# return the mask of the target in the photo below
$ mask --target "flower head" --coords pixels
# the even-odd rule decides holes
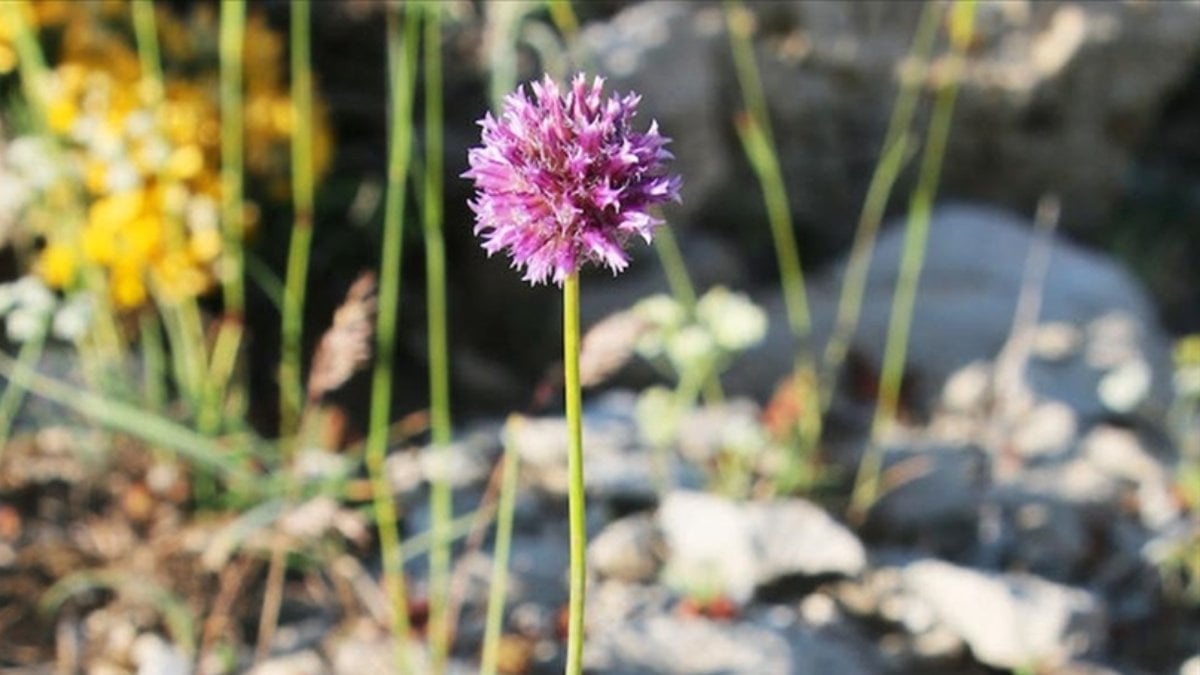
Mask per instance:
[[[634,234],[649,242],[660,221],[647,211],[651,206],[679,198],[680,178],[666,173],[666,161],[673,157],[664,147],[670,140],[660,134],[654,121],[645,133],[634,132],[631,124],[640,98],[636,93],[602,99],[603,78],[597,77],[590,83],[579,73],[565,92],[548,76],[532,85],[532,98],[522,88],[507,96],[499,119],[489,114],[481,120],[483,145],[469,150],[470,169],[462,175],[475,181],[477,196],[470,204],[476,219],[475,233],[483,237],[483,246],[489,255],[505,249],[515,267],[524,269],[524,279],[533,283],[562,282],[588,260],[609,267],[615,275],[629,264],[624,247]]]

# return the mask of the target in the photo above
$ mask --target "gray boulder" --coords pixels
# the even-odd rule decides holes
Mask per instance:
[[[976,21],[976,38],[967,60],[943,176],[942,193],[1029,211],[1047,189],[1062,194],[1067,228],[1083,232],[1102,223],[1115,203],[1128,162],[1170,94],[1186,80],[1199,47],[1200,6],[1193,3],[1102,3],[1071,1],[1016,1],[981,5]],[[901,77],[919,15],[921,3],[751,2],[753,41],[794,214],[810,245],[846,244],[877,156]],[[582,34],[585,56],[620,89],[633,89],[645,95],[644,115],[655,118],[674,139],[679,169],[688,179],[682,213],[716,225],[744,227],[747,214],[762,214],[758,188],[744,161],[731,121],[742,106],[720,3],[659,1],[632,4],[607,21],[589,23]]]
[[[1035,350],[1025,369],[1026,382],[1038,399],[1064,402],[1083,422],[1112,413],[1140,415],[1157,426],[1170,400],[1170,358],[1167,338],[1159,326],[1151,301],[1130,275],[1114,260],[1061,239],[1054,240],[1037,322],[1060,328],[1074,326],[1079,342],[1062,349]],[[1015,307],[1025,279],[1025,261],[1034,240],[1028,221],[996,208],[960,204],[940,206],[933,214],[910,335],[906,372],[912,376],[911,403],[926,412],[935,406],[952,375],[974,362],[994,359],[1011,335]],[[891,307],[903,248],[904,228],[895,223],[880,236],[872,259],[854,349],[871,368],[882,364]],[[792,365],[791,345],[779,292],[773,291],[760,298],[772,315],[767,341],[746,355],[728,374],[729,390],[767,396],[771,387]],[[816,345],[821,348],[831,328],[845,262],[817,276],[810,287]]]

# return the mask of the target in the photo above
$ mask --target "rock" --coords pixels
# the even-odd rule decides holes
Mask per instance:
[[[1091,593],[1023,574],[992,574],[926,558],[906,565],[902,573],[903,587],[916,599],[931,607],[938,620],[966,642],[976,659],[989,666],[1000,668],[1027,667],[1031,664],[1050,667],[1099,649],[1102,645],[1107,627],[1101,602]]]
[[[1138,511],[1144,524],[1150,529],[1158,529],[1178,519],[1179,509],[1172,493],[1174,481],[1171,472],[1161,461],[1146,450],[1133,431],[1106,426],[1100,426],[1093,429],[1081,442],[1082,453],[1087,460],[1099,470],[1115,479],[1127,482],[1136,488]]]
[[[659,569],[658,551],[662,545],[653,517],[645,513],[621,519],[609,524],[591,540],[588,546],[588,559],[589,571],[603,577],[629,582],[645,582],[651,580]]]
[[[1013,449],[1022,457],[1028,460],[1049,458],[1061,456],[1069,451],[1075,439],[1078,425],[1075,413],[1070,407],[1059,401],[1046,401],[1036,405],[1018,420],[1011,439]]]
[[[1127,166],[1169,97],[1186,81],[1199,46],[1193,38],[1200,27],[1200,7],[1189,3],[1163,3],[1150,6],[1072,1],[1003,3],[980,7],[943,170],[942,193],[958,198],[980,199],[1028,212],[1048,188],[1061,195],[1067,230],[1094,233],[1110,213],[1122,191]],[[752,37],[794,215],[809,249],[847,243],[876,159],[901,78],[921,73],[905,61],[921,10],[913,3],[878,3],[865,8],[845,3],[764,3],[751,5]],[[618,89],[634,89],[644,95],[643,108],[675,141],[676,169],[687,177],[682,213],[724,229],[762,212],[760,191],[745,163],[731,122],[742,106],[721,9],[713,3],[644,2],[631,4],[607,21],[587,23],[581,37],[587,55]]]
[[[588,493],[593,498],[637,504],[655,504],[658,497],[658,483],[664,474],[661,464],[640,442],[634,418],[635,395],[626,391],[616,390],[597,397],[585,405],[583,417],[584,473]],[[512,439],[521,458],[521,474],[529,481],[550,494],[565,495],[567,491],[567,431],[565,418],[560,417],[527,418],[512,428]],[[670,481],[677,485],[698,485],[701,481],[694,468],[672,460],[668,467]]]
[[[491,469],[490,455],[496,446],[493,440],[496,436],[492,434],[477,434],[450,444],[444,448],[429,446],[422,449],[419,454],[422,474],[429,483],[439,480],[444,480],[453,487],[461,487],[486,481]]]
[[[327,642],[325,651],[333,668],[325,670],[333,675],[362,675],[366,673],[390,673],[395,671],[395,653],[393,641],[385,629],[366,620],[359,620],[351,625],[346,632],[331,635]],[[410,643],[407,655],[410,672],[418,673],[431,672],[427,654],[422,646],[415,643]],[[477,666],[450,659],[446,666],[446,675],[464,675],[477,672]]]
[[[312,650],[305,650],[300,652],[272,658],[262,662],[249,671],[250,675],[321,675],[328,672],[328,668],[318,653]]]
[[[819,508],[803,500],[739,503],[715,495],[685,491],[674,491],[665,496],[656,515],[668,552],[664,575],[668,583],[687,592],[707,591],[723,594],[738,604],[748,601],[757,586],[788,576],[856,575],[865,568],[865,550],[856,537]]]
[[[830,673],[874,673],[883,670],[882,661],[873,646],[841,624],[818,628],[807,625],[793,609],[781,607],[752,613],[739,621],[716,621],[672,611],[659,599],[630,609],[630,614],[620,620],[590,623],[593,629],[585,646],[585,664],[588,670],[616,675],[671,673],[682,675],[741,673],[760,675],[814,675]]]
[[[1018,296],[1025,281],[1025,260],[1034,239],[1027,221],[993,208],[962,204],[941,206],[933,213],[909,341],[906,375],[911,385],[906,402],[919,412],[933,410],[951,376],[972,363],[992,361],[1009,338]],[[1037,400],[1058,401],[1074,410],[1080,427],[1114,413],[1100,391],[1103,378],[1136,362],[1149,368],[1147,387],[1131,412],[1121,412],[1160,427],[1171,396],[1169,342],[1157,322],[1154,305],[1132,278],[1114,261],[1060,239],[1054,242],[1042,296],[1039,325],[1074,326],[1083,337],[1078,351],[1048,359],[1030,358],[1024,371],[1026,382]],[[903,227],[891,227],[880,236],[868,275],[861,320],[852,346],[864,362],[877,369],[882,362],[903,243]],[[793,355],[781,298],[774,290],[758,299],[772,317],[767,340],[736,363],[726,379],[729,393],[749,393],[764,399],[780,376],[791,369]],[[845,263],[839,263],[810,283],[810,301],[814,322],[814,342],[820,350],[829,335]],[[981,394],[978,372],[972,381],[956,384],[962,404],[974,402]]]
[[[793,575],[816,577],[830,575],[853,576],[862,572],[866,564],[865,548],[851,531],[828,515],[823,509],[805,500],[793,499],[774,502],[751,502],[743,505],[743,512],[753,537],[751,549],[757,559],[757,576],[760,584]]]
[[[981,411],[987,405],[992,383],[992,369],[989,363],[976,361],[954,372],[947,380],[942,390],[941,401],[942,407],[949,412],[963,414]]]
[[[1088,527],[1099,528],[1102,516],[1079,506],[1042,494],[1027,492],[1018,484],[1005,484],[993,487],[986,499],[978,554],[980,561],[989,566],[1012,564],[1049,579],[1060,581],[1070,581],[1096,551]]]
[[[870,510],[867,527],[872,537],[895,542],[918,542],[928,550],[944,555],[960,554],[974,543],[980,506],[988,484],[987,458],[980,449],[970,446],[939,446],[889,450],[885,457],[887,472],[898,477],[895,484],[887,486],[880,498]]]
[[[132,646],[132,657],[137,669],[137,675],[190,675],[193,671],[192,662],[190,658],[178,648],[170,644],[160,636],[152,633],[144,633],[137,637]]]

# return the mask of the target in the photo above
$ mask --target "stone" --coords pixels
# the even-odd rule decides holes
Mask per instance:
[[[902,573],[903,587],[916,599],[932,608],[938,620],[966,642],[976,659],[991,667],[1012,669],[1037,664],[1046,668],[1098,650],[1102,647],[1107,627],[1102,603],[1095,595],[1083,590],[1057,584],[1026,574],[993,574],[932,559],[924,559],[907,564]]]
[[[982,361],[975,361],[951,374],[942,390],[941,401],[943,408],[953,413],[969,413],[981,411],[987,403],[991,391],[992,371],[990,364]]]
[[[865,549],[853,534],[818,507],[806,501],[797,499],[763,502],[741,503],[710,494],[677,490],[664,496],[657,514],[658,522],[667,550],[667,559],[663,574],[668,584],[685,592],[714,591],[740,604],[750,599],[756,587],[789,576],[798,575],[812,577],[831,575],[852,576],[862,572],[866,563]]]
[[[585,647],[585,665],[588,670],[616,675],[649,675],[653,673],[674,673],[682,675],[714,675],[732,673],[763,675],[823,675],[827,673],[874,673],[883,670],[882,660],[873,646],[841,624],[818,628],[807,625],[792,609],[780,608],[754,612],[738,621],[717,621],[670,611],[662,602],[655,602],[637,608],[621,620],[594,624]]]
[[[132,646],[132,657],[137,669],[137,675],[190,675],[193,671],[191,659],[181,650],[154,633],[143,633],[136,638]]]
[[[870,510],[867,527],[873,538],[902,542],[919,542],[929,550],[945,554],[961,553],[973,545],[981,501],[986,493],[988,476],[987,458],[981,450],[972,446],[936,446],[892,449],[885,454],[886,472],[899,478],[885,488],[879,499]]]
[[[980,7],[959,93],[954,127],[945,156],[940,192],[957,198],[978,199],[1029,212],[1050,185],[1062,197],[1064,225],[1069,232],[1095,233],[1116,206],[1128,165],[1170,97],[1187,79],[1199,47],[1193,37],[1200,28],[1200,8],[1192,3],[1158,3],[1151,6],[1064,0],[1047,2],[1008,2]],[[907,56],[921,10],[915,3],[767,3],[750,3],[749,27],[794,217],[809,250],[847,244],[872,172],[901,80],[924,76],[926,89],[940,76],[938,60],[928,75]],[[676,169],[686,177],[682,219],[705,221],[714,228],[728,229],[762,213],[760,189],[745,165],[732,121],[743,106],[721,8],[711,3],[633,2],[607,20],[587,23],[582,33],[582,52],[620,89],[632,89],[644,94],[643,109],[675,139]],[[902,180],[896,194],[904,194],[911,184]]]
[[[920,413],[935,409],[951,376],[974,363],[993,361],[1010,337],[1017,299],[1025,282],[1025,260],[1035,239],[1027,220],[998,209],[970,204],[945,204],[934,210],[908,345],[906,403]],[[1031,358],[1024,367],[1024,380],[1037,400],[1061,402],[1074,411],[1080,428],[1114,413],[1101,394],[1101,382],[1107,375],[1140,362],[1149,370],[1145,390],[1136,397],[1126,391],[1122,404],[1138,401],[1120,414],[1160,427],[1171,398],[1169,341],[1158,323],[1153,302],[1117,261],[1058,238],[1051,244],[1050,261],[1041,298],[1038,324],[1071,325],[1083,336],[1077,351],[1051,359]],[[882,362],[905,232],[899,221],[881,234],[874,252],[863,299],[861,319],[852,346],[862,361],[877,370]],[[767,339],[734,364],[724,381],[730,394],[746,393],[765,401],[775,383],[792,367],[793,353],[781,296],[774,289],[755,298],[772,316]],[[830,332],[846,263],[842,261],[815,277],[809,285],[815,347],[822,350]],[[957,384],[958,407],[979,401],[981,372]]]
[[[272,658],[262,662],[249,671],[249,675],[322,675],[328,671],[328,667],[318,653],[312,650],[306,650]]]
[[[1078,424],[1074,411],[1067,405],[1059,401],[1045,401],[1037,405],[1018,420],[1011,439],[1012,446],[1019,455],[1027,459],[1044,458],[1064,455],[1071,449],[1077,432]]]
[[[1171,471],[1160,460],[1145,449],[1135,433],[1129,430],[1106,426],[1097,426],[1081,442],[1082,454],[1093,466],[1114,479],[1129,483],[1136,488],[1138,512],[1144,525],[1151,529],[1159,529],[1175,521],[1179,516],[1179,507],[1173,494],[1173,480]]]
[[[612,522],[591,539],[588,546],[588,565],[589,571],[603,578],[610,578],[633,583],[647,582],[653,579],[659,568],[659,549],[663,546],[652,515],[639,514]]]
[[[618,392],[606,396],[585,408],[583,423],[583,444],[585,448],[585,478],[589,493],[606,496],[619,495],[653,502],[656,492],[654,481],[655,471],[651,457],[638,446],[637,430],[632,418],[633,396]],[[519,454],[522,475],[542,489],[552,494],[565,495],[567,491],[567,424],[562,416],[525,419],[510,428],[510,442],[514,443]]]
[[[1069,581],[1095,552],[1088,527],[1101,521],[1099,514],[1093,514],[1079,505],[1066,502],[1048,495],[1029,492],[1018,483],[995,485],[988,493],[983,509],[988,527],[983,528],[978,555],[984,564],[997,565],[1007,561],[1031,572],[1056,581]]]

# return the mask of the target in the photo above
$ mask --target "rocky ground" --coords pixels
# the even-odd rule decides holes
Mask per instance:
[[[1165,414],[1170,395],[1165,341],[1142,292],[1109,260],[1062,243],[1037,243],[1027,226],[999,211],[961,205],[937,212],[917,315],[903,425],[884,440],[884,494],[861,520],[846,520],[846,488],[865,446],[871,406],[864,393],[848,385],[831,408],[821,460],[826,476],[809,498],[746,498],[713,490],[713,463],[748,429],[762,429],[764,412],[750,395],[788,360],[786,340],[770,337],[729,371],[730,401],[690,411],[666,457],[647,443],[637,421],[635,393],[618,387],[590,395],[585,408],[591,580],[586,661],[596,673],[861,673],[898,672],[1195,673],[1200,666],[1200,610],[1172,588],[1166,560],[1200,529],[1173,485],[1179,458]],[[0,570],[5,660],[19,672],[49,672],[52,657],[94,672],[185,673],[199,651],[203,673],[251,666],[267,556],[278,540],[296,552],[277,633],[255,673],[381,672],[391,655],[369,526],[353,503],[317,497],[290,508],[267,502],[233,518],[196,519],[188,507],[186,477],[136,446],[93,461],[81,450],[104,439],[58,424],[19,437],[5,454],[0,491]],[[563,648],[561,616],[566,600],[565,423],[553,415],[510,422],[482,420],[462,429],[446,461],[412,448],[393,453],[388,467],[409,535],[427,530],[426,486],[433,475],[452,481],[460,515],[492,502],[489,480],[506,435],[521,464],[504,651],[508,673],[557,673]],[[491,548],[485,518],[465,526],[457,554],[458,672],[472,672],[482,633]],[[889,234],[880,244],[857,354],[866,369],[880,360],[882,320],[871,309],[890,284],[899,241]],[[1038,246],[1046,246],[1050,270],[1035,289],[1039,309],[1014,323],[1018,297],[1031,286],[1021,262]],[[410,571],[418,626],[425,573],[418,536]],[[816,317],[841,271],[837,265],[812,287]],[[314,454],[306,470],[349,460]]]

